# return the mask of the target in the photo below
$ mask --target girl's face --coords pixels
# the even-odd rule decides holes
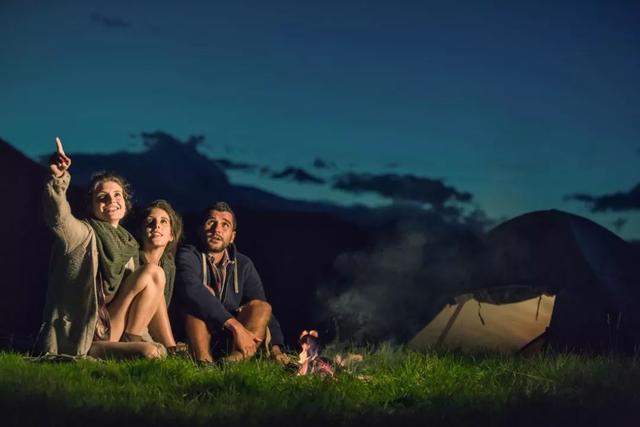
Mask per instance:
[[[113,181],[106,181],[97,185],[92,197],[93,215],[98,219],[109,223],[116,228],[119,223],[124,217],[126,213],[126,206],[123,189],[119,184]]]
[[[145,220],[144,245],[145,249],[149,249],[161,247],[165,247],[174,239],[171,228],[171,223],[169,215],[165,210],[158,208],[153,208]]]

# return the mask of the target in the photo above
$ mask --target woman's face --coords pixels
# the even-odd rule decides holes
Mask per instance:
[[[169,215],[165,210],[158,208],[153,208],[145,220],[144,247],[148,249],[160,247],[165,247],[174,239],[171,228],[171,221]]]
[[[123,189],[117,182],[111,181],[106,181],[97,185],[92,197],[93,214],[98,219],[107,222],[116,227],[126,214],[126,206]]]

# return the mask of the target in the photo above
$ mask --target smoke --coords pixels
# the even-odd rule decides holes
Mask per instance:
[[[472,230],[440,224],[428,224],[417,222],[400,222],[388,230],[378,234],[369,248],[364,250],[342,253],[334,260],[334,268],[342,280],[331,293],[328,286],[319,293],[319,300],[324,302],[325,321],[333,321],[338,340],[361,343],[387,341],[401,343],[411,338],[439,311],[453,293],[464,286],[474,246],[477,240]]]

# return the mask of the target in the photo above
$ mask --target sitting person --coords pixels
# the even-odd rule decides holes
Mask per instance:
[[[200,363],[205,364],[214,362],[214,354],[218,357],[226,354],[225,361],[237,361],[252,358],[265,339],[268,332],[271,336],[271,343],[266,347],[280,363],[288,363],[288,358],[281,350],[283,336],[278,322],[271,314],[271,307],[266,299],[261,280],[251,260],[237,251],[233,243],[236,235],[237,223],[235,215],[226,202],[219,202],[205,210],[199,233],[201,246],[184,245],[178,252],[176,260],[176,292],[185,311],[185,329],[193,357]],[[226,338],[232,342],[229,349],[222,348]]]
[[[167,308],[170,304],[173,292],[175,277],[175,253],[182,236],[182,220],[180,216],[166,200],[155,200],[141,212],[138,230],[138,235],[141,246],[139,257],[140,265],[150,264],[160,266],[164,273],[165,277],[164,295],[155,314],[149,324],[149,333],[154,340],[166,346],[170,354],[176,350],[176,344],[169,319]]]
[[[143,338],[148,326],[164,300],[165,274],[158,265],[150,263],[138,268],[139,247],[134,237],[119,224],[130,209],[130,195],[127,182],[120,176],[110,173],[100,173],[93,177],[89,188],[90,216],[84,220],[76,219],[65,196],[70,183],[69,168],[72,160],[64,153],[61,141],[56,137],[57,149],[49,161],[50,175],[46,183],[43,198],[44,219],[56,236],[50,262],[49,283],[43,321],[35,347],[38,354],[57,355],[126,358],[133,357],[162,358],[167,355],[164,345]]]

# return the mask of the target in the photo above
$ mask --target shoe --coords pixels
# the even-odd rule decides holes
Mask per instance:
[[[189,347],[186,343],[178,342],[175,346],[171,347],[167,347],[168,356],[173,357],[187,359],[191,359],[191,356]]]

